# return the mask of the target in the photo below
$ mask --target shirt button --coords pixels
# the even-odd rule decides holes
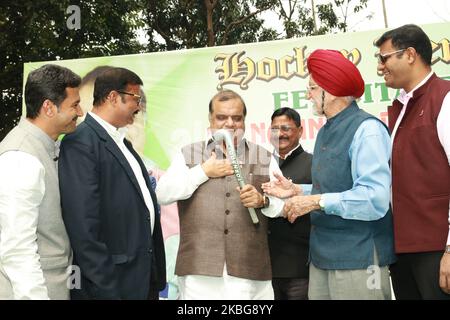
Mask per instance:
[[[229,215],[230,214],[230,210],[225,210],[226,215]]]
[[[230,197],[230,193],[228,191],[226,194],[226,197]]]
[[[229,233],[228,229],[225,229],[224,231],[224,235],[225,233],[226,235]]]

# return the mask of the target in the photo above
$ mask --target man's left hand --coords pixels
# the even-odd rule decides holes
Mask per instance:
[[[450,294],[450,253],[444,253],[442,258],[440,262],[440,273],[439,284],[441,288],[445,293]]]
[[[237,189],[240,193],[240,198],[243,205],[248,208],[260,208],[264,206],[264,199],[262,195],[257,191],[255,187],[249,184],[246,184],[241,190],[238,186]]]
[[[318,205],[321,195],[309,195],[307,196],[295,196],[291,198],[286,201],[283,209],[284,215],[292,224],[295,221],[297,217],[304,215],[314,210],[320,209],[320,206]]]

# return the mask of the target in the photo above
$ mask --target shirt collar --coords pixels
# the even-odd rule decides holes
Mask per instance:
[[[296,150],[301,146],[300,141],[297,146],[290,151],[285,155],[284,159],[282,158],[281,157],[277,151],[275,147],[273,153],[277,158],[279,158],[284,160],[286,159]]]
[[[114,141],[119,142],[123,142],[124,139],[127,133],[128,129],[127,127],[117,128],[112,125],[94,113],[90,112],[88,112],[106,131],[111,137]]]
[[[433,71],[430,71],[430,73],[415,87],[409,92],[408,93],[403,89],[401,89],[398,97],[397,100],[404,104],[410,99],[413,97],[414,91],[415,91],[426,83],[430,78],[433,74]]]

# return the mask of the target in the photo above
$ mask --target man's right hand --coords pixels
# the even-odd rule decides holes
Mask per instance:
[[[206,175],[210,178],[217,178],[226,176],[231,175],[234,173],[233,169],[229,160],[217,160],[215,152],[212,152],[211,157],[201,165],[202,168]]]
[[[300,185],[294,184],[291,180],[286,178],[282,175],[274,172],[274,176],[276,180],[265,183],[262,184],[262,190],[268,195],[274,196],[283,199],[292,197],[298,195],[302,195],[303,191]]]

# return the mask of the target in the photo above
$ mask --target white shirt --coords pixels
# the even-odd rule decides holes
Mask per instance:
[[[0,272],[4,273],[9,279],[13,289],[14,299],[49,299],[38,252],[37,239],[37,227],[39,212],[39,208],[45,193],[45,169],[37,158],[27,153],[20,151],[9,151],[0,155]]]
[[[117,129],[109,123],[101,118],[97,115],[93,113],[89,112],[90,115],[104,128],[114,141],[117,145],[125,157],[131,168],[137,180],[144,199],[145,204],[150,214],[151,224],[151,230],[153,234],[155,214],[153,203],[151,197],[150,192],[147,186],[140,166],[138,162],[125,145],[124,140],[127,131],[126,127]]]
[[[448,161],[450,167],[450,126],[448,124],[450,117],[450,92],[448,92],[443,101],[443,103],[437,119],[437,131],[439,140],[447,156]],[[427,82],[433,74],[433,70],[413,89],[407,93],[405,90],[401,89],[398,99],[403,105],[402,109],[398,118],[395,124],[391,137],[391,141],[393,142],[398,128],[405,113],[409,101],[413,96],[414,91],[416,90]],[[449,204],[449,210],[448,214],[449,230],[447,241],[447,245],[450,245],[450,202]]]
[[[245,300],[254,299],[262,299],[269,300],[273,299],[273,292],[271,281],[259,281],[229,276],[226,271],[226,265],[224,265],[224,273],[222,277],[216,277],[197,275],[190,275],[178,277],[181,299],[218,299],[216,300],[239,299]],[[199,186],[209,179],[200,165],[190,168],[186,165],[184,157],[182,153],[178,151],[175,155],[170,166],[164,175],[162,175],[157,184],[156,191],[158,202],[163,205],[169,204],[179,200],[189,199]],[[276,217],[280,216],[284,203],[281,199],[270,197],[270,206],[261,210],[263,214],[269,217]],[[274,179],[273,172],[282,173],[272,155],[269,167],[270,180]]]
[[[284,158],[281,157],[276,148],[274,148],[273,154],[279,158],[284,160],[288,158],[293,152],[301,146],[300,141],[297,146],[288,152],[284,157]]]
[[[158,202],[162,205],[167,205],[180,200],[189,199],[198,187],[209,179],[203,170],[200,164],[190,168],[186,165],[184,155],[179,151],[174,156],[170,166],[164,175],[161,176],[156,187],[156,191]],[[278,198],[269,196],[270,200],[270,204],[268,208],[264,208],[261,210],[264,215],[271,218],[282,216],[282,209],[284,205],[284,201]],[[276,161],[272,155],[269,167],[269,173],[271,181],[275,180],[273,173],[277,172],[281,175],[281,171]]]

